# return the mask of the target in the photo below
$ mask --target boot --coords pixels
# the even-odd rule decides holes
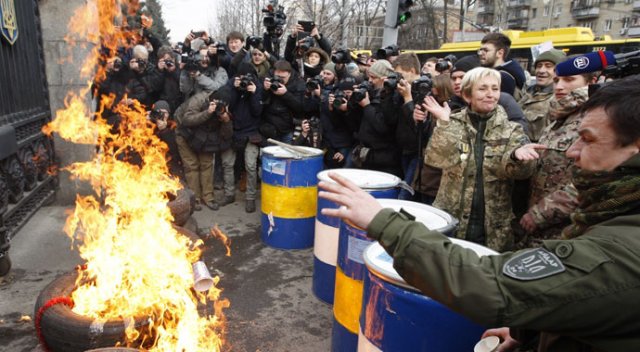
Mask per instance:
[[[245,211],[248,213],[252,213],[256,211],[256,207],[255,200],[246,200],[245,207]]]
[[[235,202],[235,197],[233,196],[225,196],[224,200],[222,201],[221,206],[225,206],[229,204],[231,204]]]

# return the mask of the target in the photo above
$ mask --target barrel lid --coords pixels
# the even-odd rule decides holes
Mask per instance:
[[[369,170],[346,168],[342,168],[340,169],[333,169],[321,171],[317,176],[320,181],[335,183],[336,182],[329,178],[328,173],[331,172],[336,173],[346,178],[356,184],[357,186],[366,190],[385,189],[397,187],[400,182],[400,178],[392,174],[373,170]]]
[[[455,221],[453,217],[446,212],[434,207],[425,204],[409,201],[394,199],[377,199],[380,204],[385,208],[391,208],[398,212],[401,208],[415,217],[415,220],[422,223],[430,229],[445,232],[450,228]]]
[[[404,280],[396,271],[393,266],[393,259],[378,242],[374,242],[366,248],[363,255],[365,264],[370,271],[375,275],[388,282],[415,291],[419,291],[418,289],[408,284]],[[481,256],[495,255],[499,253],[488,248],[475,243],[455,238],[449,238],[453,243],[472,250],[478,255]]]
[[[302,153],[296,153],[292,150],[286,149],[280,146],[270,146],[262,148],[262,153],[271,155],[274,157],[286,159],[298,159],[303,158],[316,157],[322,155],[324,152],[320,149],[310,147],[300,146],[295,146],[296,149],[300,149],[305,151],[309,155],[305,155]]]

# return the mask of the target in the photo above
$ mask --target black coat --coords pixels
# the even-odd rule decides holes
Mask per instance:
[[[293,131],[295,123],[299,123],[302,119],[303,115],[303,101],[305,89],[305,83],[293,71],[286,86],[287,92],[281,96],[276,95],[269,91],[265,93],[263,116],[263,121],[274,126],[279,134],[285,134]]]

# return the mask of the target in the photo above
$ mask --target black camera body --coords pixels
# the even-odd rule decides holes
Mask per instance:
[[[314,77],[309,79],[306,83],[306,88],[308,91],[312,91],[317,89],[321,87],[323,80],[321,75],[317,75]]]
[[[149,119],[155,123],[156,121],[161,120],[165,117],[164,116],[163,112],[157,109],[152,109],[149,115]]]
[[[246,91],[248,86],[255,83],[254,82],[258,79],[251,73],[247,73],[247,74],[240,77],[240,80],[238,89],[242,91]]]
[[[347,103],[347,98],[345,93],[341,90],[337,90],[333,93],[334,95],[333,107],[337,109],[341,107],[343,105]]]
[[[262,38],[258,36],[250,36],[248,37],[247,37],[246,41],[248,45],[254,48],[260,49],[262,46]]]
[[[366,96],[366,94],[370,91],[372,86],[370,82],[366,81],[365,81],[361,83],[353,90],[351,97],[352,98],[354,102],[358,103],[363,100]]]
[[[185,71],[190,72],[198,71],[202,72],[202,71],[206,70],[206,67],[202,67],[199,62],[203,60],[202,56],[198,53],[194,53],[196,54],[188,55],[186,58],[184,69]]]
[[[396,89],[400,80],[403,79],[402,73],[394,72],[387,76],[387,78],[384,82],[384,88],[391,91]]]
[[[216,54],[221,56],[226,54],[226,45],[223,43],[217,43],[216,46]]]
[[[398,46],[396,45],[390,45],[386,47],[378,49],[376,52],[376,59],[387,59],[392,56],[397,56],[400,54],[400,50]]]
[[[113,63],[113,66],[114,70],[118,70],[122,69],[123,65],[123,63],[121,59],[120,58],[116,58]]]
[[[169,60],[167,59],[163,61],[165,62],[164,63],[167,68],[171,68],[175,66],[175,62],[173,60]]]
[[[270,78],[271,85],[270,87],[270,91],[274,92],[278,90],[280,87],[284,85],[284,84],[283,80],[276,76],[274,76]]]
[[[287,17],[284,12],[284,7],[278,4],[278,0],[269,0],[267,7],[261,10],[266,15],[263,19],[263,24],[265,27],[267,34],[273,37],[279,37],[282,35],[284,26],[286,25],[286,19]]]
[[[421,75],[419,78],[412,82],[411,88],[411,92],[415,103],[416,108],[422,109],[421,105],[425,97],[432,95],[433,82],[429,76],[430,75]]]
[[[442,73],[451,68],[456,61],[457,61],[457,57],[453,54],[449,54],[443,58],[443,60],[437,62],[435,66],[436,71]]]
[[[347,64],[351,62],[352,60],[350,52],[348,49],[340,49],[331,55],[331,61],[336,64]]]
[[[314,41],[313,37],[308,36],[304,38],[298,43],[298,48],[304,52],[305,52],[314,46]]]

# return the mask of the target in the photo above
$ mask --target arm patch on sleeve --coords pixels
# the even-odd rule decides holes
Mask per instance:
[[[535,280],[555,275],[565,271],[565,267],[557,256],[543,248],[538,248],[521,252],[515,255],[504,264],[502,271],[505,275],[514,279],[525,281]]]

